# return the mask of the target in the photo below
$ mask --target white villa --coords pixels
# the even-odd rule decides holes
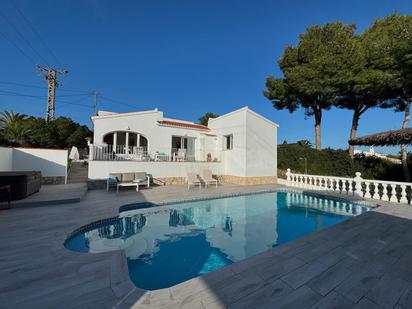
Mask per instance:
[[[92,180],[99,180],[106,179],[110,173],[138,172],[142,171],[152,175],[156,182],[164,184],[170,184],[185,183],[186,172],[194,172],[200,174],[203,169],[211,169],[221,182],[225,182],[245,185],[258,184],[277,183],[277,131],[278,125],[249,109],[245,107],[213,119],[209,118],[208,127],[187,121],[165,118],[162,112],[156,109],[147,111],[122,113],[100,111],[97,116],[93,116],[94,134],[93,142],[90,146],[89,166],[88,177]]]

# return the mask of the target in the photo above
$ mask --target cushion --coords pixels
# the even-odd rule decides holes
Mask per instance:
[[[112,179],[117,181],[118,182],[122,182],[122,174],[120,173],[110,173],[109,176],[109,178],[113,178]]]
[[[135,178],[135,180],[146,181],[147,179],[147,174],[144,172],[136,172],[135,174],[134,172]]]
[[[122,182],[132,182],[135,178],[135,173],[123,173],[122,176]]]

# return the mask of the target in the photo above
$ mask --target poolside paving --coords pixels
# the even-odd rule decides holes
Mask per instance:
[[[20,208],[0,212],[0,308],[7,308],[412,308],[412,207],[407,205],[383,205],[367,213],[275,248],[216,271],[169,288],[155,291],[145,291],[134,287],[128,278],[127,264],[123,252],[111,252],[96,254],[85,254],[68,251],[64,248],[63,243],[68,234],[77,228],[94,221],[117,215],[119,207],[125,204],[145,201],[154,203],[219,195],[224,195],[273,189],[273,186],[246,186],[225,185],[217,188],[187,190],[185,186],[156,187],[136,193],[133,189],[116,194],[101,190],[89,191],[79,203],[40,207]]]

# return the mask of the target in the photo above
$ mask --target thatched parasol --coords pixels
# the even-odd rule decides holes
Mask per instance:
[[[373,146],[387,146],[402,145],[412,144],[412,128],[403,129],[387,131],[365,136],[356,138],[348,141],[350,145]]]

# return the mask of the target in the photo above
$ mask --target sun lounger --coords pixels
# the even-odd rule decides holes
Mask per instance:
[[[186,179],[187,178],[188,189],[190,189],[191,184],[192,185],[194,186],[199,185],[199,189],[201,189],[201,182],[198,178],[196,174],[188,171]]]
[[[202,179],[205,183],[205,185],[207,188],[209,184],[215,184],[217,188],[218,186],[218,180],[214,178],[213,179],[212,171],[209,169],[204,169],[202,173]]]

